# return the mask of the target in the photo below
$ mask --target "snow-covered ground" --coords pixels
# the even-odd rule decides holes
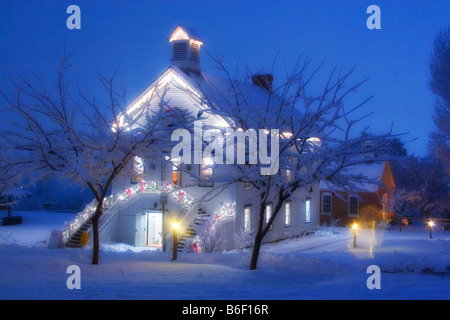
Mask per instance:
[[[351,229],[334,227],[322,228],[312,235],[263,246],[257,271],[247,271],[250,258],[250,251],[216,254],[180,254],[177,261],[171,262],[171,254],[149,249],[142,250],[121,244],[102,245],[99,266],[90,265],[91,253],[90,248],[49,250],[46,243],[52,229],[60,229],[73,218],[74,214],[33,212],[13,213],[23,216],[23,226],[0,226],[0,299],[186,299],[190,300],[215,299],[247,300],[252,299],[450,299],[450,231],[444,231],[438,226],[434,228],[433,239],[429,239],[428,228],[418,224],[406,227],[401,233],[396,229],[388,231],[362,229],[357,232],[357,248],[353,248],[353,235]],[[69,265],[78,265],[81,270],[81,290],[69,290],[65,284],[69,275],[66,271]],[[369,265],[378,265],[381,269],[381,290],[368,290],[366,283],[369,276],[366,272]]]

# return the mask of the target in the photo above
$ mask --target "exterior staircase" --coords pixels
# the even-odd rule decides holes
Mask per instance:
[[[183,253],[186,249],[186,252],[191,252],[192,248],[192,242],[197,234],[195,230],[195,226],[200,226],[206,220],[211,216],[200,208],[199,209],[198,207],[196,216],[189,226],[181,236],[178,240],[177,247],[177,251],[181,253],[182,251]]]
[[[117,200],[113,201],[111,196],[105,199],[103,214],[99,221],[99,233],[102,232],[118,213],[120,207],[131,200],[138,199],[141,194],[159,194],[163,192],[167,193],[173,199],[180,203],[183,208],[187,210],[185,218],[190,220],[197,216],[197,205],[193,204],[193,199],[183,190],[174,185],[170,182],[164,181],[151,181],[147,182],[143,180],[138,184],[134,184],[128,188],[121,194],[117,195]],[[91,231],[91,220],[95,212],[97,203],[94,199],[91,203],[87,205],[83,211],[79,213],[73,221],[67,224],[65,228],[62,232],[63,243],[69,248],[78,248],[82,246],[80,242],[82,233]],[[92,241],[91,236],[86,244],[89,245]]]
[[[88,231],[92,224],[91,219],[89,219],[73,234],[71,235],[69,239],[64,245],[68,248],[82,248],[81,239],[83,233]]]

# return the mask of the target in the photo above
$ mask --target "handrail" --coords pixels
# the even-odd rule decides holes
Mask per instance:
[[[100,225],[108,223],[117,212],[110,216],[111,211],[116,205],[121,204],[130,200],[141,193],[159,193],[164,192],[170,195],[184,206],[188,208],[192,207],[194,202],[193,198],[189,195],[181,188],[179,188],[171,182],[163,181],[152,181],[148,183],[142,179],[139,183],[128,188],[123,193],[118,196],[116,201],[113,201],[112,196],[105,198],[104,202],[105,210],[101,218],[104,217]],[[97,201],[94,199],[91,203],[87,205],[83,211],[77,215],[75,219],[70,223],[66,223],[65,228],[62,233],[64,243],[68,242],[73,234],[77,232],[82,227],[84,223],[91,219],[95,212],[97,205]]]

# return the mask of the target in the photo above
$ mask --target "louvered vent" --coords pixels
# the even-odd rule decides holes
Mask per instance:
[[[173,60],[182,60],[187,59],[187,52],[188,46],[187,48],[187,43],[183,42],[179,42],[181,43],[174,43],[173,48]]]
[[[196,43],[192,43],[191,46],[191,59],[195,61],[199,61],[199,52],[200,48],[198,44]]]

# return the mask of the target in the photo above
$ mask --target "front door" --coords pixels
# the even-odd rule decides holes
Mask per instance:
[[[146,212],[141,214],[137,214],[136,217],[136,225],[135,242],[135,246],[138,247],[146,246],[147,244],[147,216]]]
[[[160,247],[161,245],[162,247],[162,213],[154,213],[150,212],[149,214],[148,212],[148,226],[147,245]]]

